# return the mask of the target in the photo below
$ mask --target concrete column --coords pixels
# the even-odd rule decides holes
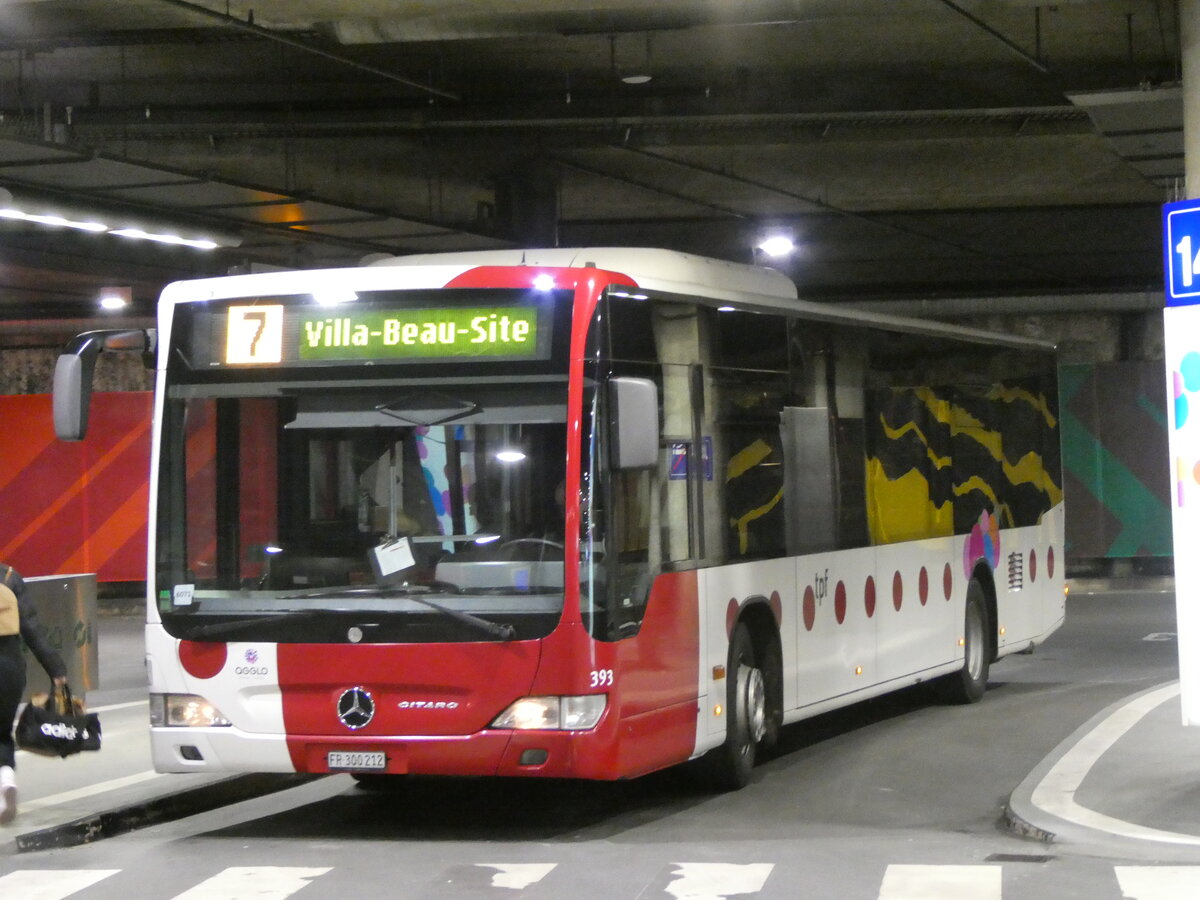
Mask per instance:
[[[1182,69],[1184,147],[1185,159],[1185,196],[1190,199],[1200,197],[1200,0],[1179,0],[1178,7],[1180,26],[1180,46]]]
[[[504,232],[523,247],[554,247],[558,245],[558,226],[559,212],[558,201],[559,171],[553,164],[536,161],[524,165],[499,182],[496,194],[497,215]]]

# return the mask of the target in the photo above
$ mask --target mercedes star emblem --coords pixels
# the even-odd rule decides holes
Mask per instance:
[[[337,711],[338,719],[348,728],[352,730],[358,730],[369,724],[373,718],[375,710],[375,705],[371,694],[361,687],[356,686],[345,691],[340,697],[337,704]]]

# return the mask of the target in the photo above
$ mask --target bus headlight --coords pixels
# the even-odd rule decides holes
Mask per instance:
[[[491,723],[492,728],[524,730],[587,730],[596,726],[606,708],[607,694],[594,695],[525,697],[515,702]]]
[[[150,694],[150,723],[152,727],[226,727],[232,725],[231,721],[224,717],[216,707],[201,696],[185,694]]]

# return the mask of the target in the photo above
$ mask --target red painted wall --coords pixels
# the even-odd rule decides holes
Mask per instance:
[[[81,442],[59,442],[53,431],[50,395],[0,396],[0,558],[27,576],[96,572],[98,581],[143,581],[146,577],[148,474],[151,438],[152,392],[118,392],[93,394],[87,438]]]

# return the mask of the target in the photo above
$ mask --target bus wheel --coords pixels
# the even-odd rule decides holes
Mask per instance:
[[[950,699],[958,703],[975,703],[981,699],[986,689],[990,663],[988,652],[987,630],[989,626],[983,590],[978,581],[973,579],[969,582],[966,599],[964,625],[964,658],[962,667],[958,672],[948,676],[944,682]]]
[[[732,636],[727,671],[727,694],[726,701],[727,735],[724,744],[710,752],[707,759],[709,780],[718,788],[728,790],[739,789],[748,783],[755,763],[757,746],[767,732],[767,708],[766,689],[762,670],[756,666],[753,646],[748,630],[744,624],[737,624]]]

